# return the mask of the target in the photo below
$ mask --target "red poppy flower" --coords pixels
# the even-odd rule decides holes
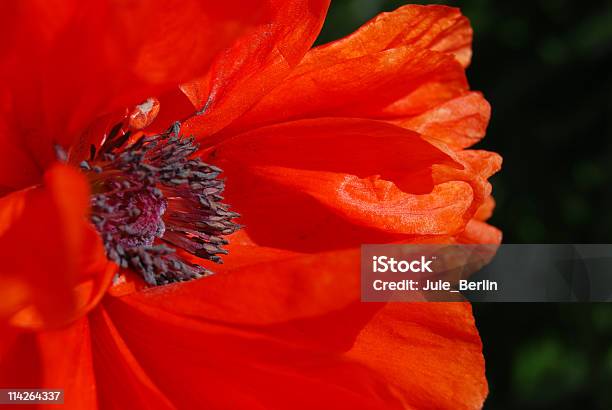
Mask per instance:
[[[471,29],[467,20],[453,8],[409,6],[379,16],[345,39],[310,50],[329,6],[325,0],[181,1],[25,1],[0,4],[1,31],[5,40],[0,48],[0,260],[0,387],[64,388],[67,408],[409,408],[473,409],[481,407],[487,391],[480,340],[468,304],[364,304],[359,302],[359,245],[363,243],[424,242],[499,243],[500,233],[485,223],[493,208],[488,177],[500,168],[499,155],[467,148],[484,136],[490,109],[481,94],[469,90],[464,71],[471,55]]]

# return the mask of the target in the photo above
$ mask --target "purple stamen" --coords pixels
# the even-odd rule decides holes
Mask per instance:
[[[92,221],[100,233],[105,244],[107,256],[123,268],[129,268],[141,274],[147,283],[154,285],[162,285],[174,282],[191,280],[212,274],[210,270],[185,260],[175,251],[181,249],[197,257],[222,264],[221,255],[228,253],[222,247],[228,243],[224,237],[241,228],[232,221],[240,215],[229,211],[229,206],[221,202],[225,183],[217,177],[222,171],[218,168],[207,164],[193,154],[199,149],[193,138],[180,138],[180,125],[176,124],[165,133],[142,137],[129,145],[130,134],[119,125],[114,127],[98,150],[92,147],[90,160],[81,162],[81,169],[88,174],[94,193],[92,197]]]

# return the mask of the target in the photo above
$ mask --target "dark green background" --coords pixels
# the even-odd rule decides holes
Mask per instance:
[[[491,222],[503,230],[505,243],[611,243],[612,237],[612,1],[570,0],[511,1],[467,0],[412,3],[440,3],[459,6],[474,26],[474,58],[468,74],[472,88],[483,92],[494,108],[486,139],[477,147],[499,152],[504,158],[503,171],[492,179],[498,205]],[[473,306],[483,341],[491,392],[484,409],[612,409],[612,304],[480,304]],[[319,43],[345,36],[377,13],[395,9],[406,2],[375,0],[334,0]]]

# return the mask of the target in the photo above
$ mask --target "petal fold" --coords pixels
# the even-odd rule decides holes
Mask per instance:
[[[416,116],[409,116],[391,121],[396,124],[442,141],[450,147],[457,150],[469,147],[478,142],[485,134],[490,117],[491,111],[489,104],[479,92],[469,92],[441,104]]]
[[[40,169],[47,167],[53,160],[53,144],[57,143],[68,149],[84,129],[98,117],[141,103],[206,73],[217,54],[242,36],[274,22],[278,2],[273,0],[232,0],[221,2],[213,0],[139,0],[124,2],[109,0],[96,0],[85,3],[78,0],[18,1],[0,4],[0,34],[11,41],[4,42],[0,54],[1,103],[4,109],[1,115],[11,119],[11,138],[16,138],[24,149],[29,151]]]
[[[122,336],[147,373],[178,408],[192,407],[250,409],[305,409],[331,407],[335,408],[400,409],[399,404],[381,382],[381,376],[358,364],[343,360],[338,351],[306,348],[289,339],[285,340],[266,330],[239,326],[225,326],[170,313],[156,306],[125,299],[109,302],[108,309]],[[356,326],[347,314],[346,328]],[[322,333],[325,329],[311,329]]]
[[[108,409],[142,408],[160,410],[172,409],[176,408],[158,388],[147,373],[141,366],[123,339],[104,307],[100,307],[91,313],[91,326],[94,333],[93,348],[95,359],[94,367],[98,385],[101,408]]]
[[[42,332],[37,335],[43,380],[39,388],[64,388],[64,408],[77,410],[84,408],[96,410],[98,406],[96,381],[93,366],[92,345],[92,337],[88,318],[83,317],[64,329],[52,331]]]
[[[112,265],[107,262],[100,238],[88,221],[89,203],[89,186],[82,174],[68,166],[56,165],[47,172],[42,186],[15,192],[0,199],[0,259],[4,262],[0,276],[2,293],[11,296],[0,301],[0,316],[18,326],[39,328],[59,325],[70,321],[85,313],[101,296],[112,278]]]
[[[437,303],[359,304],[359,250],[311,255],[287,255],[235,269],[229,268],[215,276],[179,286],[156,289],[118,298],[109,298],[106,306],[124,340],[148,374],[178,408],[196,404],[210,408],[222,408],[229,405],[233,408],[317,408],[321,407],[379,409],[407,408],[474,409],[481,406],[487,391],[480,340],[468,304]],[[172,372],[178,371],[183,376],[179,384]]]
[[[303,56],[313,44],[322,26],[329,4],[329,0],[300,0],[280,1],[273,1],[271,6],[275,11],[273,19],[257,27],[247,35],[239,39],[232,47],[225,51],[216,59],[207,75],[200,79],[183,85],[182,90],[201,114],[193,117],[184,123],[184,130],[189,134],[197,135],[202,138],[220,130],[237,118],[279,83],[301,60]]]
[[[468,20],[456,9],[443,6],[424,6],[408,5],[389,13],[383,13],[345,38],[310,50],[301,62],[285,80],[227,130],[227,135],[259,125],[268,124],[294,119],[333,116],[376,118],[410,117],[420,115],[466,93],[468,89],[464,71],[471,55],[471,43],[472,31]]]
[[[362,243],[378,243],[395,242],[429,235],[450,236],[460,233],[490,193],[489,175],[499,167],[499,157],[486,153],[455,153],[442,143],[425,140],[418,134],[384,122],[367,120],[329,118],[291,122],[265,127],[227,139],[206,153],[207,161],[217,164],[224,170],[228,181],[226,199],[242,217],[241,222],[250,238],[259,245],[301,252],[317,252],[358,246]]]
[[[228,129],[227,134],[231,134],[263,125],[306,118],[329,117],[351,117],[389,119],[419,114],[465,92],[468,88],[463,69],[455,59],[445,54],[408,46],[402,46],[358,57],[339,61],[331,66],[319,65],[315,59],[310,67],[298,67],[291,75]]]

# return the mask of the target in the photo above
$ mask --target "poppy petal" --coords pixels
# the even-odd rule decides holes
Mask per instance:
[[[105,409],[142,408],[153,409],[171,409],[175,408],[150,378],[147,373],[140,365],[118,332],[114,324],[103,306],[100,306],[90,314],[91,327],[94,334],[93,345],[93,352],[95,356],[94,366],[101,406]]]
[[[484,222],[477,220],[472,220],[467,224],[465,229],[458,238],[459,243],[474,244],[500,244],[502,239],[502,232],[498,229]]]
[[[304,255],[245,266],[197,281],[106,300],[106,306],[124,339],[148,373],[178,407],[197,404],[212,407],[226,405],[235,408],[314,408],[330,406],[336,408],[406,408],[449,408],[452,400],[458,400],[457,408],[472,408],[471,404],[483,401],[486,387],[480,342],[468,306],[451,304],[404,304],[388,305],[359,303],[359,250],[312,255]],[[437,375],[449,369],[440,386],[429,383],[427,375]],[[180,362],[182,379],[179,384],[171,372]],[[200,392],[210,390],[218,394],[193,394],[194,389]],[[408,397],[413,390],[418,395]]]
[[[352,34],[340,40],[315,48],[304,58],[302,71],[311,65],[327,66],[345,60],[359,57],[402,46],[408,46],[450,54],[454,56],[464,66],[468,66],[471,54],[472,30],[468,19],[462,15],[459,9],[451,7],[436,5],[423,6],[419,5],[406,5],[394,11],[380,14],[365,24]]]
[[[217,274],[205,279],[144,290],[122,298],[136,303],[155,306],[178,315],[232,325],[264,327],[319,316],[346,308],[356,302],[359,289],[359,250],[349,250],[309,254],[302,254],[252,245],[248,246],[233,244],[223,266],[216,268]],[[240,263],[239,259],[247,259],[254,254],[265,255],[263,259]],[[340,333],[331,332],[330,338],[341,338]]]
[[[251,409],[278,409],[289,408],[304,409],[328,407],[339,408],[390,409],[401,408],[381,381],[381,376],[356,363],[350,363],[342,358],[340,352],[308,349],[268,334],[264,330],[237,326],[225,326],[173,314],[153,305],[137,303],[133,300],[108,300],[107,309],[122,336],[147,373],[165,393],[177,408],[193,407]],[[180,363],[180,377],[177,377],[177,363]],[[352,320],[348,328],[355,325]]]
[[[43,379],[42,375],[41,358],[35,333],[20,331],[13,327],[0,326],[2,333],[0,340],[0,388],[40,388]],[[57,388],[62,386],[53,386]]]
[[[91,336],[87,318],[81,318],[63,329],[36,333],[20,331],[15,328],[3,329],[0,348],[0,388],[31,388],[64,389],[64,404],[68,409],[97,408],[96,387],[93,371],[93,363],[91,347]]]
[[[448,147],[430,139],[428,140],[445,151],[450,156],[463,165],[463,169],[436,164],[432,168],[432,173],[433,179],[436,184],[449,183],[455,183],[462,181],[471,185],[473,196],[473,201],[468,211],[463,216],[465,224],[476,215],[481,207],[491,195],[492,187],[487,179],[501,169],[502,158],[498,154],[480,150],[467,150],[454,153],[450,151]]]
[[[93,369],[93,362],[91,341],[92,337],[88,319],[83,317],[64,329],[44,332],[40,332],[37,336],[41,363],[40,368],[42,372],[42,383],[36,388],[64,388],[64,406],[68,409],[97,409],[96,382]]]
[[[271,22],[276,12],[274,2],[262,0],[232,0],[221,2],[214,0],[138,0],[127,2],[97,0],[84,3],[77,0],[2,2],[0,9],[0,34],[8,40],[0,48],[0,73],[2,92],[3,115],[13,119],[10,135],[16,136],[33,155],[38,165],[44,169],[53,159],[53,142],[68,148],[85,128],[96,118],[143,102],[149,97],[158,95],[182,82],[190,80],[204,74],[218,52],[254,27]]]
[[[35,162],[25,149],[16,140],[15,136],[11,131],[10,125],[5,122],[9,120],[0,116],[0,197],[1,197],[11,192],[40,182],[40,171]]]
[[[0,313],[4,319],[11,317],[12,324],[28,327],[41,327],[52,326],[67,322],[84,313],[101,295],[109,283],[111,275],[100,238],[87,219],[89,206],[89,186],[82,174],[68,166],[56,165],[46,172],[43,186],[15,192],[0,199],[0,257],[3,261],[0,287],[11,297],[0,302]]]
[[[471,146],[478,142],[485,134],[491,111],[489,103],[485,100],[481,93],[475,92],[469,92],[439,105],[417,116],[410,116],[403,119],[392,120],[392,122],[398,125],[440,140],[452,148],[457,150]]]
[[[277,87],[228,129],[227,134],[232,134],[263,125],[304,118],[329,117],[354,117],[392,119],[421,113],[465,92],[468,88],[463,69],[453,57],[445,54],[408,46],[403,46],[355,58],[342,60],[330,66],[315,65],[308,70],[298,68]],[[433,83],[437,88],[431,90]]]
[[[228,135],[258,125],[269,124],[286,120],[322,116],[342,116],[376,118],[401,117],[418,115],[466,92],[468,87],[464,74],[464,67],[470,60],[472,31],[468,21],[457,9],[441,6],[406,6],[390,13],[383,13],[346,38],[313,49],[307,53],[302,61],[282,83],[227,130]]]
[[[490,196],[486,198],[486,199],[474,216],[474,218],[481,221],[485,221],[489,219],[492,215],[496,204],[494,198]]]
[[[473,318],[470,305],[466,303],[390,303],[380,310],[361,332],[357,338],[353,348],[347,353],[348,357],[366,365],[382,374],[407,408],[422,409],[426,408],[445,409],[481,409],[488,390],[486,381],[482,346]]]
[[[193,117],[184,123],[184,129],[187,133],[201,137],[217,132],[243,113],[271,89],[277,85],[299,62],[314,42],[322,26],[329,4],[329,0],[285,1],[273,1],[276,12],[273,20],[258,27],[219,56],[206,76],[199,80],[182,85],[182,89],[201,114]]]
[[[383,122],[352,119],[318,119],[292,122],[261,128],[226,140],[207,153],[209,161],[224,169],[227,181],[226,199],[239,214],[248,234],[259,245],[302,252],[314,252],[358,246],[366,241],[384,243],[425,235],[452,235],[460,233],[490,192],[485,170],[478,170],[476,165],[487,168],[474,158],[474,166],[447,148],[432,145],[413,132]]]

